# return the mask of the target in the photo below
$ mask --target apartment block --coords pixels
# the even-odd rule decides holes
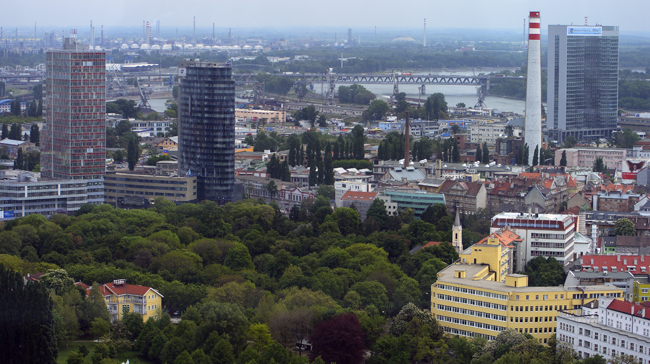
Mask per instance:
[[[581,359],[592,357],[599,355],[608,360],[614,356],[624,354],[633,356],[638,364],[650,364],[650,308],[632,303],[619,300],[608,297],[600,297],[597,303],[577,310],[563,310],[557,313],[557,340],[572,346]]]

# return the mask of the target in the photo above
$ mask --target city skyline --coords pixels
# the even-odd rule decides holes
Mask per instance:
[[[127,2],[118,0],[110,6],[85,3],[69,12],[59,4],[41,0],[35,1],[29,12],[25,12],[22,6],[16,2],[5,4],[5,14],[14,14],[9,18],[3,19],[0,23],[7,35],[17,27],[30,28],[35,22],[45,28],[67,29],[73,26],[83,30],[90,23],[112,27],[132,27],[136,30],[140,29],[143,20],[155,21],[160,20],[162,28],[191,28],[194,15],[196,19],[197,30],[211,28],[213,22],[217,27],[246,28],[272,28],[305,27],[314,29],[324,27],[350,27],[360,29],[377,27],[378,31],[393,29],[422,29],[423,19],[428,18],[428,31],[439,29],[522,29],[524,15],[533,10],[545,13],[546,24],[564,24],[583,25],[586,16],[590,25],[625,25],[622,31],[639,32],[649,32],[645,22],[645,15],[650,9],[650,2],[635,0],[626,9],[635,8],[634,12],[615,11],[610,1],[604,0],[564,2],[557,0],[536,3],[513,0],[502,0],[488,5],[476,0],[462,0],[446,3],[432,3],[418,0],[401,7],[368,6],[366,2],[337,0],[315,4],[288,0],[271,3],[255,0],[248,1],[245,8],[235,3],[217,3],[205,1],[195,1],[191,6],[167,0],[157,1],[155,7],[144,1]],[[333,14],[328,17],[315,17],[308,14]]]

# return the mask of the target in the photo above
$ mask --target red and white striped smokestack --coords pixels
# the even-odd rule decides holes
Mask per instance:
[[[542,109],[541,86],[541,69],[540,12],[532,10],[529,14],[529,25],[527,71],[526,98],[525,105],[525,136],[524,141],[529,149],[528,158],[528,165],[531,165],[535,149],[538,148],[538,156],[541,151],[542,135],[542,126],[541,115]]]

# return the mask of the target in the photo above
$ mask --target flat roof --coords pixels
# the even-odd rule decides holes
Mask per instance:
[[[478,289],[485,289],[503,292],[520,292],[524,293],[529,292],[562,292],[572,290],[579,292],[581,291],[574,287],[556,286],[532,287],[513,287],[507,286],[503,283],[481,279],[477,280],[471,279],[486,267],[486,264],[453,264],[448,266],[440,272],[436,283],[440,282],[445,283],[474,287]],[[586,291],[601,291],[605,290],[618,291],[622,289],[614,287],[601,285],[593,285],[591,286],[579,286]],[[466,270],[466,278],[459,278],[454,275],[454,272],[460,270]],[[508,275],[516,277],[518,275]]]

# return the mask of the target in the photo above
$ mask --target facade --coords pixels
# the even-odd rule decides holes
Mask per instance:
[[[437,194],[429,193],[415,189],[401,188],[388,188],[384,190],[383,194],[386,198],[379,197],[386,202],[396,204],[398,212],[408,208],[412,209],[416,218],[419,218],[424,211],[430,206],[438,203],[445,204],[445,196],[441,194]],[[388,210],[388,204],[386,204]]]
[[[45,122],[40,138],[41,162],[41,174],[43,178],[67,179],[92,179],[101,180],[105,172],[106,148],[105,104],[106,84],[105,52],[101,51],[83,50],[71,39],[62,50],[48,51],[46,57],[46,78],[44,92],[43,118]]]
[[[521,237],[522,241],[515,249],[513,264],[518,272],[523,270],[527,262],[538,256],[553,257],[563,265],[567,265],[573,261],[574,241],[577,224],[577,217],[570,215],[527,213],[516,213],[506,212],[495,215],[492,219],[491,233],[503,228],[507,228]]]
[[[491,146],[495,146],[497,139],[507,137],[506,123],[497,123],[477,122],[476,124],[472,125],[468,128],[469,138],[469,142],[483,144],[484,142]],[[520,129],[513,129],[513,137],[521,137]]]
[[[57,213],[65,213],[77,211],[82,205],[89,203],[98,205],[104,203],[104,187],[103,180],[74,180],[52,179],[39,179],[36,174],[29,172],[18,172],[16,176],[9,176],[10,171],[3,171],[0,175],[0,216],[0,220],[8,220],[33,214],[41,214],[47,216]]]
[[[569,134],[580,140],[593,140],[599,138],[609,138],[617,127],[618,97],[618,55],[619,31],[618,26],[582,26],[548,25],[548,48],[547,117],[546,121],[551,139],[562,142]]]
[[[438,273],[438,278],[431,288],[431,310],[443,330],[449,334],[472,337],[479,336],[492,340],[502,331],[511,329],[530,334],[541,343],[547,343],[556,330],[556,316],[558,311],[573,309],[600,296],[618,298],[622,296],[622,290],[615,287],[599,286],[573,287],[528,287],[528,276],[508,273],[511,269],[509,262],[510,249],[495,239],[489,239],[486,243],[474,245],[462,252],[458,261]]]
[[[451,213],[455,213],[457,209],[463,214],[475,214],[479,208],[485,209],[487,206],[487,192],[484,184],[480,182],[465,182],[461,181],[447,180],[442,185],[439,192],[445,196],[446,205],[449,212]]]
[[[559,312],[557,318],[557,340],[564,343],[571,345],[581,359],[599,355],[608,361],[612,356],[624,354],[633,356],[639,364],[650,364],[650,308],[607,297],[599,297],[597,309],[585,308],[571,311],[565,310]]]
[[[134,312],[143,316],[143,321],[147,321],[151,317],[157,320],[159,311],[160,313],[162,309],[162,300],[163,296],[154,288],[144,286],[127,284],[125,279],[118,279],[100,286],[100,290],[106,301],[106,304],[113,322],[122,320],[124,312]]]
[[[360,217],[360,221],[364,221],[367,215],[367,211],[377,196],[377,192],[363,192],[347,191],[342,195],[341,201],[342,207],[351,207],[353,203],[355,207],[359,213]]]
[[[197,176],[178,176],[174,177],[159,175],[140,174],[120,172],[110,172],[105,175],[105,203],[118,207],[145,207],[157,197],[162,197],[166,200],[174,202],[178,204],[182,203],[193,202],[197,200]]]
[[[602,192],[597,195],[592,197],[593,205],[594,203],[595,210],[599,211],[622,212],[633,212],[635,204],[638,203],[641,196],[639,194],[625,193],[618,191],[610,191],[606,192]]]
[[[256,121],[260,121],[265,118],[267,123],[282,123],[286,122],[286,112],[283,110],[273,111],[275,110],[249,109],[235,109],[235,117],[238,119],[246,119]]]
[[[335,201],[336,207],[341,207],[341,199],[344,194],[348,191],[359,192],[372,192],[373,188],[369,183],[362,181],[354,181],[345,180],[341,181],[335,181],[334,187],[335,193]]]
[[[231,76],[232,72],[231,67],[208,62],[183,61],[178,65],[182,76],[180,82],[179,107],[179,175],[197,175],[198,191],[198,200],[212,200],[220,204],[233,201],[235,177],[234,167],[235,131],[235,86]]]
[[[650,283],[647,278],[642,279],[638,279],[634,281],[633,286],[633,302],[639,303],[644,302],[650,301]]]
[[[605,165],[610,169],[615,169],[622,170],[622,164],[626,157],[626,150],[618,148],[602,148],[580,147],[578,148],[557,149],[555,152],[555,165],[559,167],[562,156],[562,152],[566,152],[567,158],[567,163],[566,167],[578,167],[593,168],[594,163],[597,158],[602,158]]]

